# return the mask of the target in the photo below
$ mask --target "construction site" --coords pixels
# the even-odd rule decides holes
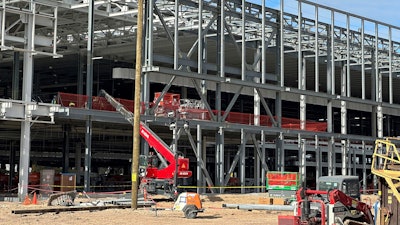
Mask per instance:
[[[175,200],[174,209],[185,213],[183,219],[206,218],[195,223],[225,224],[215,218],[228,221],[238,219],[251,214],[238,213],[238,218],[229,216],[246,204],[247,210],[266,210],[280,213],[268,215],[262,224],[322,224],[379,224],[392,225],[400,222],[400,155],[397,149],[400,141],[400,99],[400,54],[399,27],[305,0],[280,0],[276,6],[269,1],[209,0],[146,0],[3,0],[0,6],[0,199],[21,203],[49,197],[49,206],[71,206],[83,196],[93,200],[95,195],[126,197],[138,181],[139,196],[145,200],[153,195]],[[217,203],[231,213],[207,214]],[[139,147],[140,157],[135,159],[135,145]],[[237,196],[224,202],[224,195]],[[40,207],[38,214],[50,209]],[[239,196],[252,196],[248,201]],[[178,205],[180,199],[188,205]],[[159,213],[167,217],[167,210]],[[99,224],[94,220],[86,224]]]

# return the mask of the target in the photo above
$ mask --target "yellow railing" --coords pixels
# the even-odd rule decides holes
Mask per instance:
[[[375,147],[372,160],[371,172],[376,175],[380,177],[384,178],[399,202],[400,202],[400,195],[399,191],[400,185],[400,155],[395,144],[390,140],[400,140],[396,138],[385,138],[387,139],[375,140]]]

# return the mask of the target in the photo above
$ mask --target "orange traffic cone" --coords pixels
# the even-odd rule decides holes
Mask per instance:
[[[31,203],[36,205],[37,203],[37,196],[35,191],[34,193],[32,201],[33,202]]]
[[[27,205],[31,204],[31,201],[28,195],[26,195],[24,201],[23,200],[23,205]]]

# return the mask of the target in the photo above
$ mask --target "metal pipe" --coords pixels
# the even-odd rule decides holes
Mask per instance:
[[[225,208],[230,208],[246,210],[263,210],[282,211],[292,211],[294,210],[294,206],[292,205],[273,205],[255,204],[222,204],[222,207]]]

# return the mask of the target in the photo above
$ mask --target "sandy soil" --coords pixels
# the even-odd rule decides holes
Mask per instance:
[[[98,211],[84,211],[52,213],[36,214],[14,214],[12,210],[44,208],[52,208],[47,206],[47,200],[39,199],[37,205],[23,205],[22,203],[10,202],[0,202],[0,224],[14,225],[27,224],[31,225],[34,224],[55,224],[59,225],[68,224],[83,224],[87,225],[110,224],[132,224],[155,225],[199,224],[227,224],[231,225],[256,224],[278,225],[278,215],[292,215],[291,211],[276,211],[254,210],[250,211],[246,210],[222,208],[222,204],[259,204],[259,199],[267,196],[267,194],[222,194],[220,195],[201,195],[203,206],[205,210],[203,213],[199,213],[197,218],[193,219],[186,219],[181,211],[162,210],[156,212],[148,208],[139,208],[135,210],[129,208],[125,209],[110,209]],[[157,203],[157,208],[172,208],[173,202],[161,201]],[[88,200],[76,198],[75,204]],[[91,198],[90,201],[96,201],[104,199],[95,199]]]

